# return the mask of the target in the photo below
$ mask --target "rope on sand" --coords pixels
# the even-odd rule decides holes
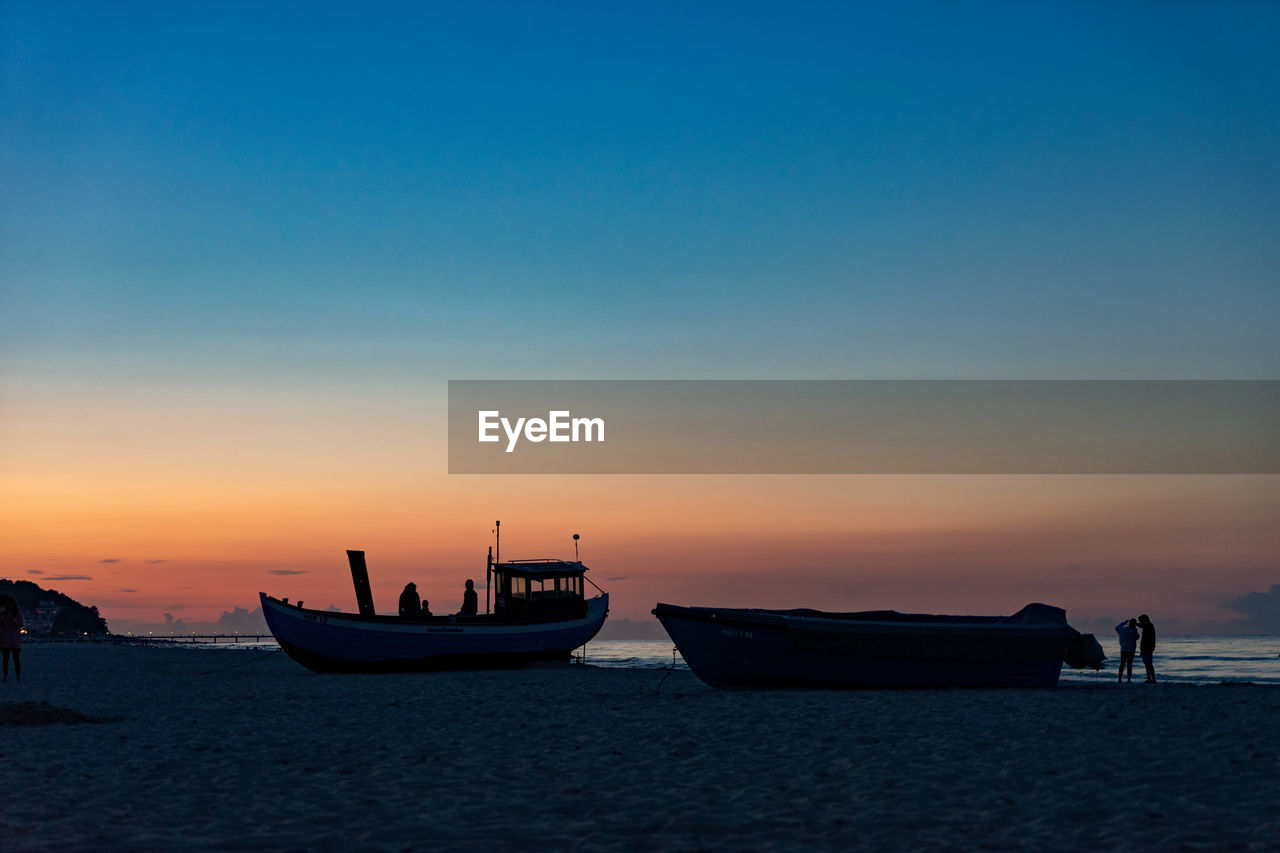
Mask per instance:
[[[672,660],[670,665],[665,668],[665,673],[659,682],[655,691],[655,693],[660,693],[662,686],[665,681],[674,670],[676,665],[676,658],[678,647],[673,644],[672,651]]]

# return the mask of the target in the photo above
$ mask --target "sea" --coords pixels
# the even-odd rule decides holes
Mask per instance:
[[[1154,660],[1158,681],[1177,683],[1212,684],[1227,682],[1251,682],[1261,684],[1280,684],[1280,635],[1249,636],[1161,637]],[[687,669],[687,665],[669,641],[629,640],[595,640],[576,653],[585,663],[596,666],[661,670],[666,668]],[[1102,671],[1062,669],[1062,684],[1107,683],[1115,679],[1119,660],[1118,646],[1103,642],[1108,658]],[[276,650],[275,642],[231,643],[224,642],[216,644],[176,643],[178,648],[199,648]],[[1142,681],[1146,675],[1139,657],[1134,666],[1134,684]]]
[[[1280,635],[1259,635],[1255,636],[1160,637],[1153,660],[1157,681],[1208,684],[1228,682],[1246,682],[1280,684]],[[1061,682],[1065,683],[1106,682],[1116,680],[1119,663],[1118,644],[1103,642],[1103,649],[1108,656],[1102,671],[1063,669]],[[1141,657],[1135,657],[1133,677],[1135,685],[1146,678]]]

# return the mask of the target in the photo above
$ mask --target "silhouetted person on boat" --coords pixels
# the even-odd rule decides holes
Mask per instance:
[[[1126,665],[1128,672],[1128,680],[1132,682],[1132,675],[1133,663],[1139,638],[1138,622],[1135,618],[1120,623],[1115,629],[1119,637],[1120,651],[1120,659],[1119,680],[1123,681],[1125,677]]]
[[[421,608],[420,615],[423,617],[431,617],[432,614],[429,608],[429,603],[427,599],[423,599],[421,603]]]
[[[1142,632],[1139,650],[1146,669],[1147,677],[1145,683],[1155,683],[1156,681],[1153,663],[1153,655],[1156,642],[1156,632],[1153,624],[1146,613],[1138,617],[1137,623]]]
[[[476,615],[478,611],[478,596],[474,588],[474,582],[471,578],[466,581],[463,603],[458,615]]]
[[[421,607],[419,596],[416,590],[416,585],[413,581],[406,585],[399,598],[399,615],[402,617],[412,617],[420,615]]]
[[[0,596],[0,654],[3,658],[3,680],[7,683],[11,656],[17,681],[21,681],[20,653],[21,649],[21,632],[24,623],[16,599],[8,595]]]

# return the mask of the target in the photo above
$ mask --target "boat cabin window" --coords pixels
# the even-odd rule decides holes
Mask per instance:
[[[557,595],[564,596],[568,596],[581,595],[581,579],[576,577],[554,578],[554,588],[551,588],[549,580],[547,589]]]
[[[559,561],[528,561],[529,565],[503,565],[500,572],[495,565],[492,582],[496,589],[494,597],[494,613],[501,617],[516,619],[580,618],[585,614],[586,602],[583,595],[584,587],[580,564],[572,564]]]
[[[555,577],[551,578],[541,578],[531,580],[531,596],[537,598],[563,598],[580,596],[580,582],[577,578],[569,577]]]

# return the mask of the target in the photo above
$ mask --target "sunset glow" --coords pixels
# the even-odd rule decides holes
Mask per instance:
[[[1031,600],[1066,606],[1076,624],[1110,627],[1119,613],[1158,612],[1164,631],[1227,631],[1247,626],[1231,602],[1280,582],[1280,483],[1275,476],[452,476],[447,473],[446,382],[471,378],[1273,378],[1280,375],[1277,188],[1280,176],[1274,8],[1008,7],[996,13],[935,4],[928,29],[890,7],[736,10],[586,6],[550,27],[536,7],[382,6],[366,15],[323,4],[306,12],[306,39],[287,7],[202,6],[4,4],[0,19],[0,576],[33,581],[99,607],[113,628],[176,619],[210,622],[234,607],[255,608],[260,589],[319,607],[355,607],[344,550],[367,551],[377,607],[389,611],[407,580],[448,609],[483,571],[495,519],[503,520],[503,556],[571,556],[573,532],[617,619],[647,620],[654,602],[1008,614]]]

